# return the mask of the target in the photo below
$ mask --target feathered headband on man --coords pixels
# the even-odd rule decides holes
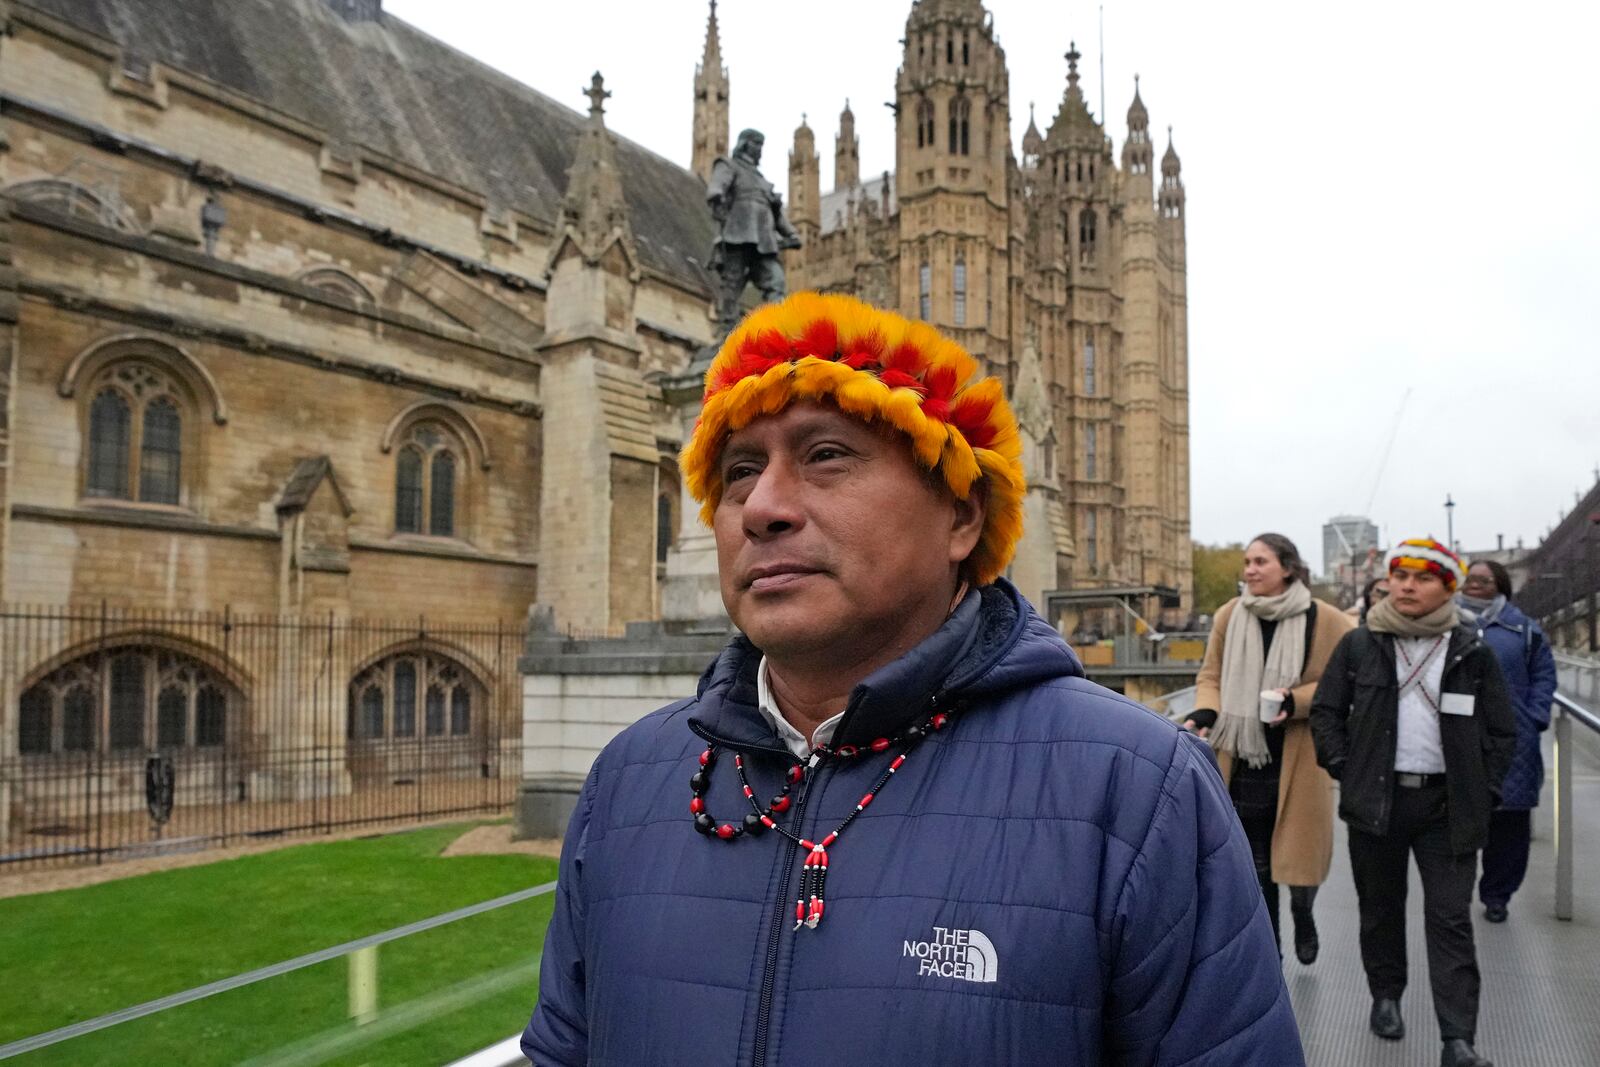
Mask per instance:
[[[752,312],[727,338],[706,374],[702,413],[680,459],[687,489],[702,506],[701,517],[709,526],[723,491],[718,460],[729,436],[761,416],[776,414],[796,402],[829,401],[844,413],[869,422],[880,421],[908,436],[919,465],[940,475],[955,497],[965,501],[981,479],[987,492],[985,525],[969,562],[978,585],[991,583],[1008,566],[1022,533],[1022,502],[1026,489],[1017,424],[998,379],[983,376],[977,361],[960,346],[931,327],[847,296],[801,292]]]

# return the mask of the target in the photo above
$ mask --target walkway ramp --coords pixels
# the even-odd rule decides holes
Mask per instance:
[[[1510,919],[1500,926],[1486,922],[1475,899],[1473,909],[1479,963],[1483,978],[1477,1048],[1499,1067],[1595,1067],[1600,1064],[1600,753],[1593,744],[1582,744],[1574,765],[1576,845],[1573,920],[1554,919],[1553,799],[1549,772],[1541,807],[1534,813],[1534,838],[1527,881],[1512,902]],[[1422,927],[1421,888],[1413,865],[1408,901],[1408,986],[1401,1003],[1408,1036],[1396,1043],[1374,1037],[1366,1027],[1371,1000],[1359,959],[1357,908],[1343,823],[1337,824],[1333,870],[1315,905],[1323,952],[1313,967],[1303,967],[1292,957],[1289,911],[1284,905],[1285,975],[1301,1030],[1309,1067],[1437,1067],[1440,1041],[1429,989]],[[1547,733],[1546,767],[1554,772]]]

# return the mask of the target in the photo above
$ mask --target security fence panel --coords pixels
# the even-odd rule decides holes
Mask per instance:
[[[277,835],[506,809],[517,789],[520,710],[516,661],[520,631],[499,621],[435,623],[427,619],[369,619],[158,611],[108,607],[0,606],[0,869],[109,860],[235,844]]]

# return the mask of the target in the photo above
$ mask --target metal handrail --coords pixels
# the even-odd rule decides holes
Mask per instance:
[[[452,1063],[447,1067],[527,1067],[528,1061],[522,1054],[520,1044],[521,1034],[519,1033]]]
[[[1559,920],[1571,920],[1573,916],[1573,888],[1575,843],[1573,777],[1573,741],[1571,724],[1575,720],[1600,736],[1600,717],[1558,692],[1554,696],[1554,740],[1555,770],[1554,803],[1556,888],[1555,915]]]

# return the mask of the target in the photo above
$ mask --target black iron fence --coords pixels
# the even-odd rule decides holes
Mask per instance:
[[[92,607],[0,606],[0,871],[31,865],[82,863],[237,843],[276,835],[505,809],[514,798],[519,776],[520,694],[516,665],[521,630],[510,624],[298,616],[265,616]]]

